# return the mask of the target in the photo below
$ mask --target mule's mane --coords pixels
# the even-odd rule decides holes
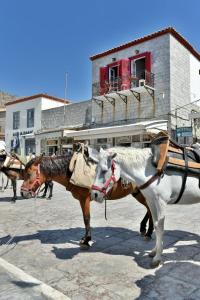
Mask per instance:
[[[66,175],[70,174],[69,168],[69,164],[71,159],[71,155],[65,155],[67,156],[62,156],[48,157],[50,156],[37,157],[32,159],[26,164],[25,171],[29,168],[34,164],[40,164],[40,169],[41,171],[44,175],[49,177],[62,175]]]
[[[152,153],[151,148],[143,148],[143,149],[128,147],[115,147],[107,150],[110,153],[117,153],[117,156],[115,157],[115,161],[117,161],[123,164],[129,165],[131,164],[132,166],[137,168],[138,167],[146,165],[147,161],[152,155]]]

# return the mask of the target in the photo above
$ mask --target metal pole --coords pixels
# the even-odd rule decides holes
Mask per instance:
[[[175,120],[176,124],[175,122],[176,126],[175,124],[176,132],[176,140],[178,143],[178,139],[177,130],[178,127],[177,120],[178,122],[177,117],[178,119],[177,112],[177,107],[175,110]]]
[[[64,100],[65,100],[64,105],[64,117],[63,126],[65,124],[65,120],[66,110],[65,108],[67,96],[67,71],[65,74],[65,87]]]

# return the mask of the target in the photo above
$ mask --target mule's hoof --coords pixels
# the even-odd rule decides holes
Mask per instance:
[[[156,251],[152,250],[154,251],[152,251],[148,254],[150,258],[151,256],[152,258],[155,257],[156,253]]]
[[[146,232],[146,230],[142,231],[140,231],[141,236],[145,236]]]
[[[161,260],[159,259],[155,259],[157,260],[153,259],[150,265],[151,268],[155,268],[159,266],[161,264]]]
[[[151,240],[151,236],[149,236],[145,235],[144,237],[144,241],[150,241]]]
[[[83,250],[87,250],[91,247],[90,246],[88,242],[81,242],[81,240],[79,244],[81,249]]]
[[[13,204],[17,203],[16,202],[16,199],[12,198],[10,202]]]

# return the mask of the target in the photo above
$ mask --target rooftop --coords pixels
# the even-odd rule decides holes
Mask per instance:
[[[156,38],[166,34],[170,34],[175,38],[187,49],[200,61],[200,53],[180,34],[172,27],[167,27],[169,28],[166,28],[151,34],[135,40],[129,42],[113,48],[97,54],[90,57],[90,60],[93,61],[97,59],[119,51],[139,44]]]
[[[17,100],[7,102],[5,105],[8,106],[10,105],[19,103],[31,100],[38,98],[42,98],[41,97],[51,100],[63,103],[63,104],[66,103],[66,104],[71,103],[69,100],[67,100],[60,98],[56,97],[43,93],[39,94],[36,94],[31,96],[19,98],[15,99]]]

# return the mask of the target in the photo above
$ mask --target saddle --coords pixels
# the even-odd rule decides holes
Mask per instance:
[[[16,169],[23,169],[25,168],[25,164],[20,158],[17,154],[11,153],[13,154],[7,155],[6,154],[2,167]]]
[[[180,200],[185,189],[186,180],[188,175],[198,177],[199,179],[199,188],[200,186],[200,144],[195,144],[191,146],[187,145],[180,145],[171,139],[170,139],[169,135],[165,132],[161,132],[155,136],[151,143],[152,155],[153,153],[152,161],[155,166],[157,170],[157,174],[161,175],[165,173],[167,169],[178,171],[183,173],[183,177],[181,189],[178,197],[175,203],[176,203]]]
[[[187,145],[180,145],[171,139],[167,133],[162,132],[155,136],[151,143],[151,145],[153,156],[153,163],[156,167],[157,171],[162,174],[166,168],[172,168],[181,171],[185,171],[186,165],[189,173],[196,175],[200,175],[200,144],[195,144],[191,146]]]

